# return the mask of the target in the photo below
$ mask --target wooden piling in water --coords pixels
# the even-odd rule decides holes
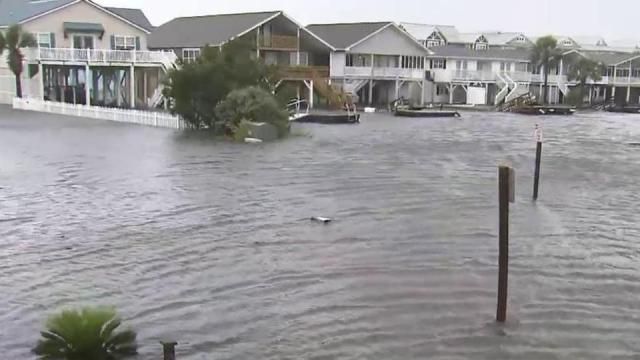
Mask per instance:
[[[177,342],[161,342],[161,343],[163,347],[163,360],[176,360],[175,349]]]
[[[507,302],[508,276],[509,230],[509,206],[510,198],[512,193],[510,184],[513,173],[512,169],[507,166],[500,166],[499,169],[499,263],[498,286],[497,313],[496,318],[498,322],[506,322]]]
[[[539,184],[541,163],[542,145],[542,134],[541,130],[538,125],[536,125],[535,136],[537,145],[536,148],[535,172],[534,174],[533,197],[534,202],[538,199],[539,191]]]

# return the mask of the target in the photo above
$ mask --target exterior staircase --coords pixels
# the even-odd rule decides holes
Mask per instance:
[[[343,89],[345,93],[350,94],[355,94],[367,84],[369,80],[365,79],[348,79],[350,80],[345,80],[343,84]]]
[[[340,109],[347,104],[351,103],[351,95],[329,84],[328,78],[324,78],[314,77],[313,81],[314,87],[318,94],[325,98],[329,106],[333,108]]]
[[[495,99],[495,104],[496,106],[500,106],[502,104],[509,92],[509,83],[507,79],[500,73],[496,73],[497,77],[497,81],[496,84],[501,88],[499,92],[496,94]]]

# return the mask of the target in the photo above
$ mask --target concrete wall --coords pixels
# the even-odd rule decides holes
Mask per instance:
[[[349,50],[352,53],[372,54],[385,55],[401,55],[424,56],[428,55],[427,51],[424,48],[394,26],[390,26]]]
[[[73,46],[73,35],[71,34],[65,39],[63,27],[63,22],[82,22],[99,23],[103,25],[105,32],[100,40],[99,35],[94,35],[94,47],[98,49],[111,49],[111,44],[110,39],[111,35],[118,35],[135,36],[140,38],[141,49],[147,49],[146,33],[124,21],[86,2],[82,1],[31,21],[24,24],[24,28],[28,31],[33,33],[42,32],[51,32],[55,34],[55,47],[62,48],[69,48]]]

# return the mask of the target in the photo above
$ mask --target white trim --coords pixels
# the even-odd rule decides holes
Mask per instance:
[[[230,39],[222,42],[218,46],[222,45],[227,42],[236,38],[239,37],[243,36],[257,28],[276,18],[282,14],[281,10],[277,12],[273,15],[262,21],[252,26],[246,30],[234,36]]]
[[[24,24],[58,11],[66,8],[70,6],[75,5],[81,2],[84,2],[95,7],[100,10],[142,31],[147,34],[149,34],[152,32],[120,16],[97,4],[90,0],[76,0],[71,2],[50,10],[33,16],[20,21],[19,24]],[[7,25],[3,27],[8,27]]]
[[[327,42],[306,28],[282,11],[281,14],[282,15],[288,20],[295,24],[298,28],[305,31],[322,43],[330,49],[334,51],[338,50],[337,49]]]

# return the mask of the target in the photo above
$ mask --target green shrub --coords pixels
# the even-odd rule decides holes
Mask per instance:
[[[222,120],[228,133],[233,134],[239,129],[242,121],[247,121],[261,123],[268,123],[276,127],[279,136],[282,137],[288,133],[289,126],[288,115],[272,94],[262,88],[251,86],[230,92],[228,96],[216,106],[216,116]]]
[[[135,356],[137,352],[136,334],[133,330],[116,331],[121,324],[121,320],[113,309],[86,308],[79,311],[65,311],[50,318],[47,323],[45,330],[41,332],[41,337],[33,351],[41,360],[121,360]]]

